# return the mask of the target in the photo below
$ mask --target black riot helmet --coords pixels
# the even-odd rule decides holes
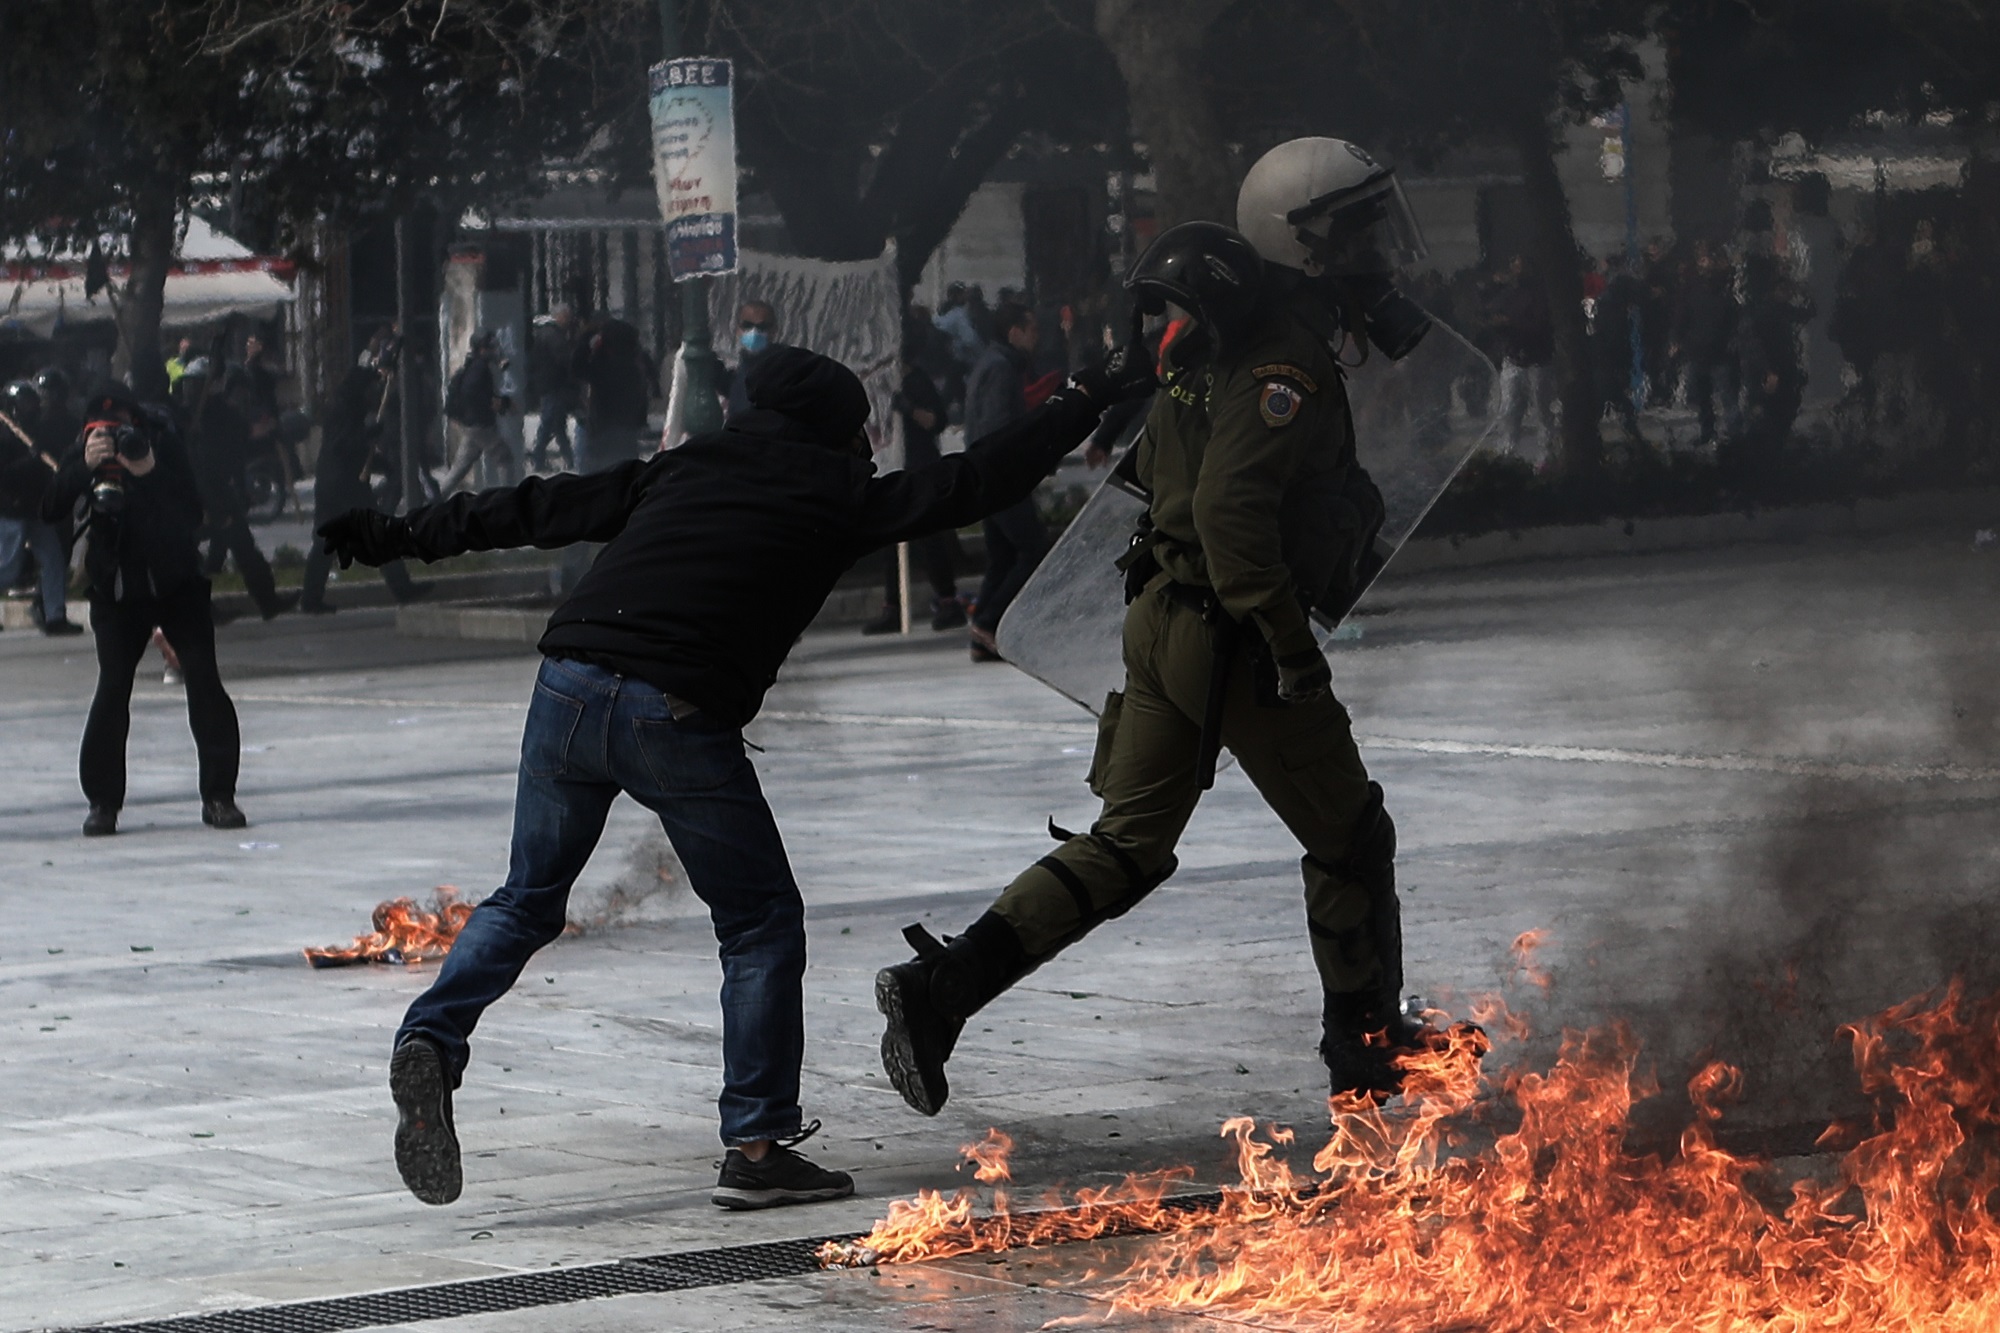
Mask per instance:
[[[1168,301],[1188,312],[1221,344],[1242,332],[1253,318],[1263,287],[1263,259],[1240,232],[1216,222],[1195,221],[1179,224],[1161,233],[1138,260],[1124,282],[1145,313],[1158,313]]]
[[[67,376],[59,367],[50,366],[38,372],[34,380],[34,384],[45,404],[58,411],[67,408],[71,395],[71,386]]]
[[[42,403],[41,396],[33,384],[26,381],[15,381],[0,388],[0,409],[18,426],[24,429],[35,424],[39,419]]]

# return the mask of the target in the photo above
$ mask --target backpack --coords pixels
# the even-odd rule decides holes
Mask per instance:
[[[461,424],[466,424],[468,409],[466,384],[473,362],[469,359],[451,377],[448,382],[443,411],[448,420]]]

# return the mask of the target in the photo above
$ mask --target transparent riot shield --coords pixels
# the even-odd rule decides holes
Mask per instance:
[[[1455,330],[1436,322],[1421,344],[1399,363],[1378,355],[1347,373],[1347,389],[1355,425],[1358,457],[1382,492],[1385,516],[1376,541],[1377,573],[1404,544],[1465,462],[1479,449],[1497,423],[1496,371],[1490,362]],[[1122,688],[1123,576],[1114,564],[1127,549],[1148,502],[1144,490],[1113,473],[1085,505],[1010,606],[996,633],[1004,659],[1093,713],[1100,711],[1108,694]],[[1337,628],[1338,620],[1315,609],[1315,619],[1325,635]],[[1468,402],[1488,413],[1474,416]]]

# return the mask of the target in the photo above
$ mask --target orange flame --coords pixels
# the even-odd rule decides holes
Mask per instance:
[[[431,905],[427,910],[406,896],[377,904],[372,916],[373,931],[356,937],[350,946],[322,948],[307,947],[302,951],[315,969],[369,962],[413,965],[446,957],[474,907],[460,900],[455,886],[446,885],[435,888]]]
[[[2000,1326],[2000,994],[1973,1001],[1957,982],[1841,1030],[1878,1115],[1833,1171],[1784,1185],[1769,1161],[1721,1149],[1714,1128],[1742,1087],[1739,1070],[1713,1062],[1689,1082],[1695,1114],[1673,1155],[1640,1152],[1625,1143],[1634,1104],[1650,1092],[1634,1037],[1621,1027],[1566,1034],[1549,1069],[1482,1074],[1483,1034],[1460,1026],[1433,1050],[1406,1057],[1404,1104],[1393,1113],[1359,1100],[1336,1102],[1332,1136],[1300,1176],[1277,1153],[1289,1137],[1232,1119],[1222,1131],[1236,1142],[1240,1181],[1215,1205],[1172,1208],[1165,1193],[1186,1171],[1132,1178],[1106,1191],[1079,1191],[1059,1213],[1020,1217],[997,1195],[992,1216],[974,1216],[971,1191],[899,1203],[863,1242],[824,1255],[831,1262],[893,1262],[1142,1230],[1160,1232],[1101,1293],[1117,1311],[1208,1311],[1283,1327],[1400,1333],[1699,1330],[1703,1333],[1989,1333]],[[1482,1105],[1505,1109],[1510,1128],[1467,1150]]]

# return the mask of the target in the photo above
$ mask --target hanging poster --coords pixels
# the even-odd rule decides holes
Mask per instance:
[[[734,141],[731,62],[725,59],[689,58],[662,61],[650,67],[649,102],[656,186],[666,230],[669,269],[675,280],[734,272],[737,266],[736,205],[737,174]]]

